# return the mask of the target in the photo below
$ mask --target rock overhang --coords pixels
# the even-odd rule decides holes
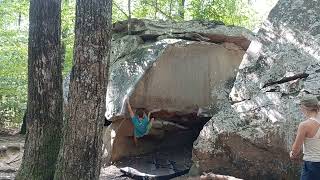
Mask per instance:
[[[107,146],[105,156],[112,161],[117,160],[122,157],[137,154],[142,154],[162,146],[152,141],[144,140],[143,152],[133,147],[131,136],[133,136],[132,125],[128,119],[126,108],[125,99],[129,97],[133,108],[143,108],[147,110],[160,109],[160,111],[153,114],[156,118],[155,125],[149,136],[158,139],[166,138],[173,145],[178,146],[186,142],[191,145],[207,120],[216,112],[215,103],[225,92],[213,92],[216,86],[232,85],[240,63],[248,45],[254,37],[250,31],[239,27],[230,27],[208,22],[206,23],[194,21],[174,24],[144,20],[133,23],[132,35],[127,35],[126,28],[123,24],[116,28],[112,43],[108,86],[106,107],[107,105],[106,118],[113,123],[106,129],[104,141]],[[174,143],[170,137],[172,133],[178,140]],[[124,151],[131,148],[130,152]]]
[[[134,19],[132,26],[132,35],[126,35],[127,32],[125,27],[126,21],[114,24],[114,37],[112,42],[115,44],[111,51],[110,69],[106,104],[107,108],[105,115],[107,119],[112,121],[112,118],[124,117],[125,99],[132,94],[139,82],[147,72],[155,66],[165,51],[173,47],[185,47],[194,44],[209,44],[224,45],[225,47],[231,44],[232,48],[236,47],[240,50],[246,50],[254,37],[252,33],[244,28],[232,26],[225,26],[220,23],[214,22],[209,22],[191,21],[178,23],[158,22],[147,20],[140,20]],[[119,78],[118,82],[114,81]],[[129,57],[126,55],[131,54]],[[205,109],[205,107],[200,107]]]

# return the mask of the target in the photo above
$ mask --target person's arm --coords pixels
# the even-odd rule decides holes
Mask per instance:
[[[148,122],[150,120],[150,116],[152,112],[150,111],[148,114],[147,119],[148,117]]]
[[[296,159],[299,155],[301,151],[301,147],[304,141],[306,134],[306,128],[304,123],[300,123],[298,129],[295,141],[292,147],[292,151],[290,153],[290,158],[292,159]]]
[[[161,109],[155,109],[153,110],[152,110],[149,112],[147,118],[148,116],[148,120],[150,120],[150,117],[151,113],[161,111]]]
[[[150,123],[153,123],[154,119],[155,118],[151,118]]]
[[[151,118],[150,120],[150,116],[152,112],[156,112],[154,111],[150,111],[148,114],[147,118],[149,123],[153,123],[154,119],[155,118]]]
[[[131,107],[129,100],[129,97],[127,100],[128,110],[131,118],[135,117],[134,116],[134,113]]]

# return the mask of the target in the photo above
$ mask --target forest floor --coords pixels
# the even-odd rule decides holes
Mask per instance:
[[[234,177],[209,174],[199,177],[190,177],[186,174],[192,163],[191,160],[191,147],[176,147],[178,148],[165,149],[161,149],[155,152],[143,155],[125,158],[122,159],[111,165],[105,166],[101,168],[100,180],[121,180],[144,179],[155,179],[145,177],[155,175],[160,179],[188,180],[240,180]],[[0,180],[13,180],[22,160],[24,145],[24,135],[20,135],[18,129],[5,129],[7,130],[0,129]]]
[[[148,177],[153,177],[156,179],[169,179],[183,175],[187,174],[192,164],[191,158],[192,154],[191,153],[192,147],[183,146],[185,147],[166,148],[162,148],[154,152],[142,155],[123,158],[115,163],[111,166],[106,167],[102,169],[101,174],[102,180],[105,172],[111,172],[111,170],[117,168],[120,172],[118,177],[128,176],[137,179],[148,179]],[[110,179],[109,177],[104,179]]]
[[[163,177],[160,179],[169,179],[174,176],[181,175],[187,172],[191,165],[191,152],[190,147],[183,147],[178,149],[166,149],[144,155],[137,156],[126,158],[116,162],[111,165],[102,167],[100,179],[103,180],[131,180],[132,175],[134,179],[140,179],[151,174],[156,176]],[[14,179],[15,175],[21,164],[22,159],[23,155],[24,145],[24,135],[20,135],[18,129],[0,129],[0,180],[9,180]]]
[[[19,129],[0,129],[0,179],[2,180],[13,179],[21,163],[22,158],[23,154],[24,140],[24,135],[20,135],[19,133]]]

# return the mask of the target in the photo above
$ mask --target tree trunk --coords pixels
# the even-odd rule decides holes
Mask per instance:
[[[18,28],[20,31],[21,21],[21,12],[19,12],[18,19]]]
[[[61,4],[60,0],[30,0],[29,24],[28,65],[28,97],[26,122],[27,126],[27,133],[25,147],[22,164],[15,179],[38,180],[53,179],[57,157],[58,155],[61,136],[63,116],[62,111],[62,79],[60,49],[61,19],[60,15],[61,9]]]
[[[102,133],[104,122],[105,104],[107,80],[107,66],[109,59],[109,54],[111,34],[111,30],[112,0],[77,0],[76,11],[75,38],[74,65],[71,74],[69,93],[68,107],[66,111],[63,135],[62,145],[60,150],[59,159],[55,176],[56,180],[98,179],[100,174],[102,151]]]
[[[132,34],[131,33],[131,0],[128,0],[128,15],[129,13],[128,20],[128,35]]]
[[[173,4],[172,0],[170,0],[169,9],[169,16],[172,17],[172,6]]]
[[[185,0],[179,0],[179,6],[178,13],[181,19],[184,20],[185,5]]]
[[[158,2],[159,1],[155,0],[154,6],[155,8],[154,19],[157,19],[158,3]]]
[[[26,122],[27,114],[27,110],[26,110],[23,117],[23,121],[21,122],[23,122],[20,129],[20,134],[21,134],[25,135],[27,130],[26,127],[27,129]]]

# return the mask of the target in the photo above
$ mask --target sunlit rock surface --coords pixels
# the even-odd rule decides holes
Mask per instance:
[[[299,174],[298,167],[291,163],[288,155],[293,142],[298,123],[303,120],[298,105],[298,98],[306,92],[320,97],[320,24],[318,12],[320,12],[320,2],[312,0],[280,0],[270,13],[268,19],[259,31],[257,40],[251,43],[241,64],[233,87],[230,94],[231,101],[224,103],[224,107],[205,125],[194,145],[193,156],[194,166],[199,172],[210,171],[217,173],[227,174],[246,179],[298,179]]]
[[[133,20],[132,35],[127,35],[126,28],[126,22],[121,22],[114,25],[114,31],[112,43],[111,58],[106,104],[107,108],[106,118],[113,123],[104,131],[104,144],[105,152],[104,157],[107,161],[116,161],[122,157],[142,154],[161,149],[177,147],[191,147],[203,125],[216,111],[215,105],[219,97],[213,93],[213,88],[222,84],[232,84],[234,80],[239,65],[250,42],[254,38],[250,32],[244,28],[223,26],[219,23],[193,21],[175,24],[164,22],[156,22],[145,20]],[[143,108],[147,111],[158,109],[160,110],[152,115],[157,119],[149,135],[141,139],[138,148],[133,145],[133,126],[129,119],[125,102],[126,97],[130,97],[130,101],[133,108]]]

